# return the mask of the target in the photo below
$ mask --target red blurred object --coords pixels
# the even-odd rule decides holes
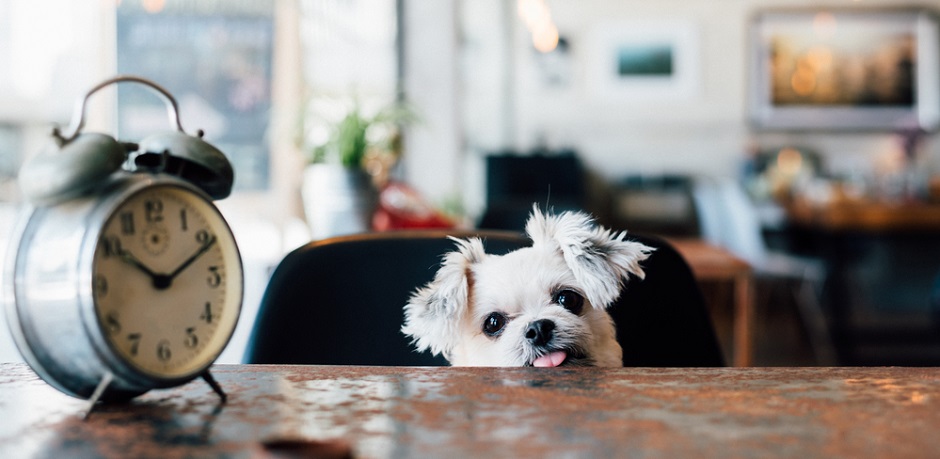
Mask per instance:
[[[372,225],[375,231],[384,231],[403,229],[455,228],[455,222],[426,202],[416,190],[402,183],[390,182],[381,191],[379,197],[379,205],[373,216]]]

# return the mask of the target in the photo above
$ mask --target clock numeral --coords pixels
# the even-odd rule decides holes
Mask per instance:
[[[172,357],[172,353],[170,349],[170,345],[169,341],[165,340],[161,340],[158,344],[157,349],[157,358],[162,361],[168,361]]]
[[[207,279],[207,283],[209,287],[216,288],[221,285],[222,278],[220,272],[219,273],[220,267],[218,266],[211,266],[207,269],[209,269],[209,275]]]
[[[121,330],[121,326],[119,321],[115,313],[109,313],[106,317],[105,321],[108,331],[112,334],[118,334]]]
[[[96,275],[94,278],[94,292],[97,297],[103,297],[107,296],[108,292],[108,284],[107,280],[104,276],[100,275]],[[106,251],[107,254],[107,248]]]
[[[141,337],[141,333],[132,333],[127,335],[127,338],[130,343],[130,354],[133,356],[137,356],[138,354]]]
[[[199,341],[198,337],[195,333],[195,327],[189,327],[186,331],[186,338],[184,344],[186,347],[191,349],[197,347]]]
[[[145,217],[147,222],[159,222],[163,221],[163,216],[162,214],[164,206],[162,201],[158,199],[154,199],[145,201]]]
[[[109,236],[104,238],[103,242],[104,248],[104,256],[107,257],[117,256],[121,256],[123,252],[121,241],[118,237],[114,236]]]
[[[180,225],[182,231],[188,231],[188,225],[187,214],[186,209],[181,209],[180,212]]]
[[[202,245],[204,245],[210,241],[211,237],[211,236],[208,231],[204,230],[200,230],[196,233],[195,237],[196,241]]]
[[[123,234],[131,235],[135,233],[134,215],[131,211],[120,213],[121,229]]]
[[[204,311],[200,316],[200,320],[201,319],[207,322],[205,323],[211,324],[215,316],[212,312],[211,307],[211,303],[206,301]]]

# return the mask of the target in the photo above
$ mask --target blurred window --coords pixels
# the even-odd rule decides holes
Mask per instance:
[[[228,155],[236,168],[236,191],[270,191],[272,175],[277,173],[270,150],[270,132],[293,134],[298,147],[307,151],[331,124],[357,104],[367,116],[395,99],[399,88],[397,0],[296,0],[300,15],[287,20],[297,20],[299,33],[300,52],[287,57],[301,62],[303,84],[296,97],[303,109],[286,115],[288,129],[272,130],[271,117],[277,108],[271,98],[278,72],[273,58],[277,32],[275,10],[287,3],[276,0],[211,2],[195,0],[129,0],[85,3],[68,0],[5,0],[0,3],[0,87],[0,122],[6,131],[2,142],[3,168],[15,167],[44,143],[50,124],[68,125],[75,101],[96,83],[117,73],[141,75],[167,88],[179,102],[182,126],[190,134],[202,128],[207,139]],[[117,87],[117,111],[109,104],[111,95],[96,96],[87,110],[86,129],[111,132],[123,140],[134,141],[150,133],[168,128],[163,102],[141,86],[124,84]],[[23,151],[10,152],[11,144]]]
[[[396,0],[301,0],[301,37],[304,60],[303,72],[306,97],[302,123],[304,130],[301,147],[307,150],[324,142],[332,126],[357,106],[366,117],[370,116],[396,99],[399,86],[397,7]]]
[[[157,8],[150,2],[123,1],[116,10],[117,69],[119,74],[142,75],[167,88],[179,104],[181,124],[190,135],[200,129],[205,132],[205,138],[228,156],[236,171],[236,190],[267,190],[270,183],[270,157],[266,133],[269,129],[271,109],[272,63],[274,33],[273,18],[274,5],[272,1],[210,2],[170,1]],[[169,127],[164,103],[142,86],[127,85],[118,89],[118,133],[126,140],[140,139],[151,133],[165,130]]]

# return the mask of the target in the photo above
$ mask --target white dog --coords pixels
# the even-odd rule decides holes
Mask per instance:
[[[622,350],[617,341],[615,325],[606,310],[618,297],[629,274],[644,278],[640,262],[646,259],[653,249],[640,243],[624,240],[625,233],[611,233],[583,213],[567,212],[558,215],[542,214],[536,206],[526,225],[526,231],[533,245],[500,256],[485,254],[481,239],[455,240],[458,250],[445,255],[442,265],[432,281],[416,291],[406,306],[403,333],[411,337],[418,351],[430,350],[434,354],[441,354],[454,366],[523,366],[552,367],[562,365],[595,366],[622,366]]]

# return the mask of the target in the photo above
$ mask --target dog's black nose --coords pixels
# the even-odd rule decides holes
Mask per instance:
[[[540,319],[529,324],[524,337],[531,343],[536,346],[542,346],[548,343],[552,338],[555,325],[553,321],[545,319]]]

